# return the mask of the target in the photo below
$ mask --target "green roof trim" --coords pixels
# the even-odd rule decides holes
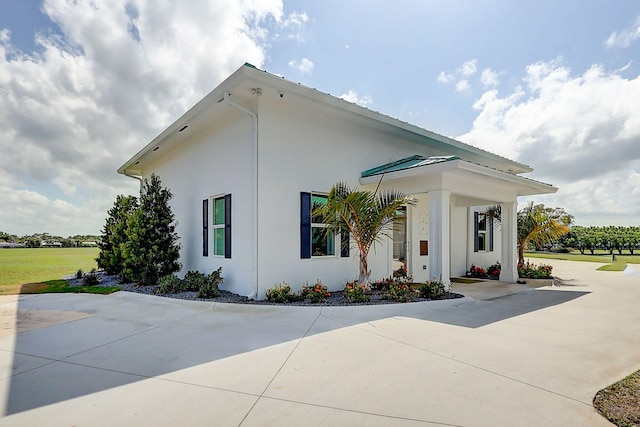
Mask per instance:
[[[460,160],[460,157],[452,155],[446,156],[434,156],[426,157],[419,155],[415,155],[408,157],[379,166],[366,170],[361,173],[362,178],[373,176],[385,173],[400,171],[412,168],[456,160]]]

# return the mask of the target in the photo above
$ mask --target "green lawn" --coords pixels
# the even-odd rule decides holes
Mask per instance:
[[[87,271],[97,267],[95,260],[99,252],[99,248],[12,248],[10,249],[0,249],[0,289],[5,290],[4,287],[13,287],[29,283],[36,283],[59,279],[65,275],[74,273],[79,269]]]
[[[80,293],[103,294],[110,294],[120,290],[120,287],[116,286],[105,287],[99,286],[69,286],[66,280],[51,280],[41,283],[26,285],[20,285],[20,294],[27,294],[58,293]]]
[[[524,257],[546,259],[553,259],[590,262],[605,263],[606,265],[599,268],[599,270],[610,271],[623,271],[627,264],[640,264],[640,255],[615,255],[615,262],[612,262],[613,258],[608,252],[604,253],[603,252],[593,255],[587,254],[583,255],[579,252],[567,253],[526,252]]]

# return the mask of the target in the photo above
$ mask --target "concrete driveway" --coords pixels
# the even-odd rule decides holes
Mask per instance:
[[[476,284],[468,288],[475,298],[398,305],[324,308],[233,305],[183,301],[121,292],[110,296],[58,294],[1,298],[0,371],[1,426],[197,425],[244,426],[319,425],[414,426],[423,425],[472,426],[587,426],[610,425],[590,405],[595,392],[640,368],[640,275],[594,271],[598,264],[552,261],[555,274],[565,280],[563,287],[516,288],[514,292],[479,292]],[[456,285],[455,290],[465,294],[465,285]]]

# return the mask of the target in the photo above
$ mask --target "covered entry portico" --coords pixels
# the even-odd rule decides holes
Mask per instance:
[[[425,238],[428,242],[428,264],[422,264],[426,260],[416,261],[417,253],[409,254],[411,261],[408,266],[409,270],[416,272],[428,265],[427,279],[437,279],[446,283],[450,282],[451,275],[461,275],[475,258],[473,250],[474,230],[470,225],[473,209],[491,205],[499,205],[501,209],[500,227],[496,227],[496,235],[498,251],[493,254],[502,266],[500,280],[506,282],[517,282],[517,196],[553,193],[557,191],[555,187],[508,172],[466,161],[456,156],[445,156],[425,157],[416,155],[370,169],[361,173],[360,183],[365,186],[380,185],[379,191],[392,188],[417,196],[419,200],[418,211],[422,208],[422,221],[428,224],[420,239]],[[417,225],[418,215],[409,214],[408,219],[411,225]],[[414,241],[411,247],[417,247]]]

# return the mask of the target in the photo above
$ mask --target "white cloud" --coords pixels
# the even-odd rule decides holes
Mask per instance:
[[[283,18],[282,0],[214,0],[202,3],[141,0],[95,0],[89,3],[69,0],[46,0],[41,8],[59,27],[61,34],[42,33],[37,35],[40,53],[22,53],[13,49],[9,31],[0,32],[0,167],[0,221],[3,231],[20,234],[46,231],[55,234],[97,233],[116,194],[136,192],[138,182],[116,174],[115,170],[143,145],[246,61],[261,67],[265,58],[263,38],[271,29],[267,21],[292,28],[306,23],[306,13]]]
[[[472,84],[470,80],[478,71],[478,60],[474,58],[465,62],[458,68],[451,72],[441,71],[437,78],[437,82],[443,84],[454,84],[455,90],[458,92],[466,92],[472,90]],[[480,80],[485,88],[498,86],[499,84],[498,73],[488,68],[481,73]]]
[[[348,93],[344,94],[338,97],[346,101],[357,104],[363,107],[369,107],[373,102],[372,98],[368,96],[359,97],[357,93],[353,90],[349,90]]]
[[[640,141],[640,75],[634,79],[627,79],[614,72],[607,72],[600,66],[593,66],[582,75],[575,75],[558,61],[534,63],[526,68],[525,85],[502,97],[494,90],[486,91],[473,106],[479,113],[470,132],[458,139],[530,165],[536,169],[534,177],[561,187],[556,195],[536,199],[552,205],[565,207],[576,216],[579,222],[581,217],[597,222],[595,215],[599,212],[623,218],[640,218]]]
[[[443,84],[450,83],[454,81],[455,81],[455,76],[452,74],[448,74],[443,71],[441,71],[436,80],[440,83],[445,83]]]
[[[300,61],[294,60],[289,61],[288,63],[289,67],[293,68],[304,74],[309,74],[313,71],[314,65],[314,63],[310,60],[306,58],[302,58]]]
[[[485,88],[490,88],[498,86],[500,82],[498,73],[494,71],[489,68],[487,68],[482,71],[481,76],[481,82]]]
[[[464,63],[460,69],[458,71],[464,76],[468,77],[476,73],[477,71],[477,59],[473,59]]]
[[[290,40],[294,40],[298,42],[303,42],[306,25],[309,20],[308,14],[305,12],[292,12],[283,19],[277,19],[274,27],[275,33],[270,35],[273,40],[283,39]],[[264,28],[265,32],[266,28]]]
[[[464,79],[463,80],[459,80],[456,84],[456,91],[461,92],[463,92],[469,90],[471,87],[468,81]]]
[[[302,28],[307,22],[308,22],[309,18],[306,12],[298,13],[300,12],[291,12],[283,22],[283,27],[294,27],[298,29]]]
[[[620,47],[625,48],[629,46],[634,42],[640,38],[640,14],[632,24],[628,27],[618,32],[613,32],[605,42],[605,46],[610,48],[613,47]]]

